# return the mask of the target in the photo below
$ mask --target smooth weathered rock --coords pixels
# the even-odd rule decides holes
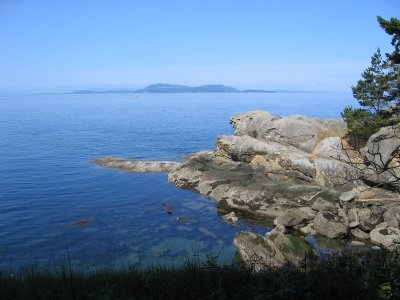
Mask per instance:
[[[343,202],[349,202],[355,199],[356,199],[357,195],[354,191],[346,191],[348,192],[344,192],[339,196],[339,200]]]
[[[126,172],[136,172],[141,173],[141,172],[145,173],[150,172],[171,172],[177,169],[180,164],[175,162],[165,161],[143,161],[131,160],[122,158],[114,157],[100,157],[102,158],[97,158],[94,162],[104,167],[113,168],[117,168],[122,170]]]
[[[325,158],[330,159],[334,159],[345,160],[348,158],[347,157],[343,150],[342,142],[342,138],[338,136],[333,136],[335,137],[328,137],[320,141],[320,142],[314,150],[314,155]]]
[[[280,174],[285,176],[289,176],[295,178],[299,178],[311,182],[316,175],[316,170],[314,164],[310,162],[310,155],[302,150],[286,144],[281,144],[277,142],[260,140],[247,136],[219,136],[217,142],[217,148],[216,153],[222,156],[231,158],[232,160],[250,163],[255,167],[261,167],[268,173]]]
[[[388,223],[388,226],[398,228],[400,223],[400,205],[399,205],[388,208],[384,213],[383,216],[384,221]]]
[[[375,228],[383,229],[388,227],[392,227],[394,226],[389,226],[391,225],[387,222],[381,222],[383,223],[379,223],[378,226],[377,224]]]
[[[305,226],[300,228],[299,230],[302,234],[307,235],[309,234],[314,235],[316,234],[316,232],[312,223],[310,223]]]
[[[379,208],[375,207],[370,207],[372,208],[364,208],[358,209],[357,213],[359,220],[360,225],[359,226],[362,230],[367,231],[369,231],[375,228],[375,226],[383,221],[382,214]]]
[[[305,253],[311,250],[311,246],[302,238],[291,235],[286,235],[278,231],[268,236],[262,237],[250,232],[240,232],[235,235],[234,243],[237,248],[239,253],[245,264],[257,271],[258,271],[266,267],[278,267],[288,263],[298,266],[304,257]]]
[[[349,228],[353,229],[354,228],[358,227],[360,224],[358,221],[354,221],[349,223]]]
[[[372,243],[379,246],[383,246],[385,248],[389,250],[394,250],[399,247],[400,239],[400,229],[392,227],[389,227],[385,228],[377,228],[372,230],[369,235]]]
[[[359,224],[358,210],[360,209],[357,208],[354,208],[350,209],[347,213],[349,222],[355,222]]]
[[[303,207],[297,208],[302,211],[307,215],[307,219],[309,220],[313,220],[315,217],[317,212],[310,207],[309,206],[305,206]]]
[[[363,239],[364,240],[369,239],[369,234],[365,232],[358,228],[354,228],[356,229],[351,229],[350,231],[351,235],[359,239]]]
[[[337,211],[337,207],[331,202],[323,199],[321,198],[317,198],[313,204],[311,206],[313,210],[320,211],[326,211],[335,212]]]
[[[287,209],[282,215],[278,217],[274,220],[274,224],[280,224],[287,227],[292,227],[301,224],[306,220],[308,220],[308,215],[303,211],[299,209]]]
[[[390,161],[400,148],[399,125],[395,126],[389,126],[381,128],[378,132],[374,134],[368,139],[366,148],[361,149],[368,160],[382,166],[390,162]]]
[[[367,245],[363,242],[359,241],[351,241],[350,244],[350,246],[355,247],[361,247]]]
[[[314,220],[314,227],[317,232],[318,233],[329,238],[337,238],[345,236],[347,233],[349,228],[348,219],[346,215],[342,209],[338,209],[338,215],[328,211],[322,211],[318,212]]]
[[[236,115],[231,118],[231,123],[235,129],[235,136],[248,135],[258,139],[273,140],[291,145],[297,147],[306,151],[311,152],[316,143],[319,132],[328,130],[332,130],[346,127],[345,123],[341,120],[335,119],[320,119],[297,115],[287,116],[288,117],[275,116],[268,112],[262,111],[251,111],[246,113]]]
[[[370,181],[377,183],[389,185],[398,189],[400,189],[400,126],[398,123],[397,125],[384,127],[374,134],[369,138],[366,147],[360,150],[364,156],[366,161],[368,161],[367,167],[364,171],[364,176]]]

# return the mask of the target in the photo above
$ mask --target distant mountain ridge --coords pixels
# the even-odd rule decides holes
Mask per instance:
[[[160,83],[152,85],[134,92],[138,93],[199,93],[206,92],[224,93],[231,92],[236,93],[240,91],[232,87],[227,86],[223,85],[204,85],[195,87],[191,87],[182,85],[177,85],[169,84]]]
[[[158,83],[156,84],[150,85],[142,89],[137,89],[137,90],[125,88],[119,88],[103,90],[96,89],[92,89],[78,90],[71,92],[71,94],[100,94],[123,93],[285,93],[298,92],[305,93],[313,91],[303,91],[275,90],[261,90],[249,89],[241,91],[235,88],[228,86],[220,84],[210,85],[204,85],[193,87],[183,85],[179,85],[162,83]]]

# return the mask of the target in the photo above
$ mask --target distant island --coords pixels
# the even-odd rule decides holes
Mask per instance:
[[[133,89],[123,88],[109,89],[105,90],[97,89],[92,89],[78,90],[68,93],[71,94],[101,94],[124,93],[312,93],[316,91],[294,90],[296,91],[284,90],[270,90],[248,89],[242,91],[232,87],[224,85],[219,84],[211,85],[205,85],[193,87],[183,85],[179,85],[160,83],[150,85],[142,89],[135,90]]]

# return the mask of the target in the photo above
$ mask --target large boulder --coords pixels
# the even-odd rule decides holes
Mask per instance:
[[[383,246],[385,248],[389,250],[394,250],[399,247],[400,243],[400,229],[392,227],[388,227],[386,228],[377,228],[373,229],[370,233],[370,238],[372,243],[379,246]]]
[[[343,210],[339,209],[337,214],[333,213],[329,211],[322,211],[318,212],[314,220],[314,227],[317,233],[318,233],[329,238],[338,238],[343,237],[347,234],[349,227],[348,219],[347,216]]]
[[[384,213],[383,216],[384,221],[387,222],[390,227],[392,227],[399,228],[400,220],[400,205],[399,205],[388,208]]]
[[[389,185],[394,187],[400,189],[400,126],[398,123],[397,125],[384,127],[370,137],[365,147],[360,151],[364,156],[367,163],[367,167],[364,172],[366,179],[375,183]]]
[[[328,211],[333,212],[335,213],[337,211],[337,207],[331,202],[323,199],[324,198],[318,197],[311,206],[313,210],[320,211]]]
[[[286,235],[279,231],[277,231],[267,236],[260,236],[250,232],[240,232],[235,235],[234,243],[241,257],[247,266],[251,267],[255,270],[258,271],[266,267],[278,267],[287,264],[299,265],[304,258],[305,254],[313,248],[302,238],[290,234]]]
[[[383,221],[382,215],[382,211],[379,207],[375,206],[370,207],[372,208],[362,208],[357,210],[357,213],[359,221],[359,227],[363,230],[368,232],[375,228],[375,226]]]
[[[320,132],[328,130],[332,130],[346,127],[345,123],[341,120],[333,119],[320,119],[298,115],[286,116],[288,117],[275,116],[268,112],[262,111],[251,111],[246,113],[236,115],[231,118],[231,123],[235,129],[235,135],[239,136],[244,135],[250,136],[262,140],[269,140],[276,141],[280,143],[288,144],[307,152],[311,152],[315,146]]]
[[[285,211],[281,216],[277,217],[274,221],[275,224],[280,224],[286,227],[291,227],[302,224],[305,220],[309,220],[309,217],[307,213],[303,210],[293,208]]]
[[[231,118],[231,123],[235,129],[234,136],[220,136],[217,141],[217,155],[228,157],[234,161],[249,162],[254,167],[263,168],[266,173],[295,178],[329,187],[344,185],[359,175],[358,169],[349,164],[347,154],[343,149],[341,136],[345,133],[345,125],[343,121],[331,119],[319,119],[296,115],[283,117],[275,116],[268,112],[258,111],[252,111],[247,113],[237,115]]]
[[[273,141],[266,141],[253,138],[249,136],[219,136],[217,142],[217,149],[216,153],[224,157],[228,157],[235,161],[247,162],[252,164],[255,167],[260,167],[264,169],[266,173],[275,173],[285,175],[289,177],[296,177],[310,182],[316,175],[315,165],[309,161],[310,155],[302,150],[290,145],[286,145]]]

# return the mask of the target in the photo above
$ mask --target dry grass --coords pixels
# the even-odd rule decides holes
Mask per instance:
[[[330,137],[340,137],[342,138],[346,136],[348,132],[348,129],[346,128],[340,128],[340,129],[320,131],[317,135],[317,141],[316,139],[317,144],[319,143],[324,139]]]

